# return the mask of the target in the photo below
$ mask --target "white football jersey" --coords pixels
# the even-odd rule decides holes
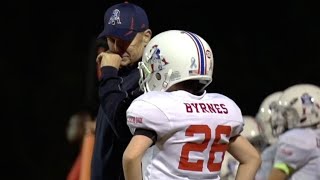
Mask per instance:
[[[277,149],[275,159],[275,163],[284,163],[293,168],[295,171],[290,178],[292,180],[319,180],[320,178],[320,129],[314,129],[306,128],[302,129],[293,129],[286,132],[280,136],[277,145]]]
[[[268,180],[269,178],[270,173],[273,167],[274,160],[277,148],[277,147],[276,143],[267,147],[262,151],[261,156],[262,162],[260,167],[255,177],[255,180]]]
[[[148,158],[144,158],[142,167],[144,179],[163,179],[167,180],[192,179],[200,179],[204,180],[209,179],[220,179],[219,175],[222,161],[229,142],[230,138],[240,134],[243,128],[243,121],[241,111],[234,101],[225,96],[215,93],[205,93],[200,96],[196,96],[184,91],[164,92],[154,91],[142,95],[133,101],[127,111],[127,123],[132,134],[138,128],[154,130],[157,134],[157,141],[154,146],[148,150]],[[149,164],[143,164],[146,160]]]

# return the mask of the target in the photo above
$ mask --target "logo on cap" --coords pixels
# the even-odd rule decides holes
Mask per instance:
[[[108,24],[116,25],[115,24],[115,23],[120,24],[121,24],[120,17],[120,10],[116,9],[114,10],[113,11],[112,16],[110,18]]]

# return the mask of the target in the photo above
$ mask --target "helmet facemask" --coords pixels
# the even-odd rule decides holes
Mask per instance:
[[[164,70],[167,63],[164,57],[160,54],[160,50],[156,47],[158,46],[153,46],[152,48],[146,57],[144,61],[138,63],[138,68],[140,72],[140,77],[139,81],[140,89],[144,91],[144,92],[148,92],[151,91],[149,84],[149,81],[153,78],[157,79],[159,82],[163,81],[162,84],[162,89],[160,90],[166,90],[170,81],[170,79],[172,75],[172,70],[171,68]]]
[[[148,92],[148,87],[147,83],[151,77],[151,69],[148,68],[144,62],[140,62],[138,63],[138,67],[140,74],[139,85],[141,90],[145,92]]]
[[[271,116],[271,121],[272,133],[276,138],[288,129],[288,123],[287,118],[286,120],[284,113],[285,115],[285,107],[278,105],[276,106],[274,106],[271,111],[272,111]]]

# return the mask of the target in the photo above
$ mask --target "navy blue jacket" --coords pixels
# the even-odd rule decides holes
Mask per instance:
[[[108,66],[102,68],[102,77],[99,88],[100,105],[96,122],[96,133],[94,149],[91,168],[92,168],[91,175],[91,180],[124,180],[124,177],[122,167],[122,155],[132,136],[126,122],[126,111],[132,101],[142,93],[139,89],[138,83],[140,76],[137,66],[121,68],[119,71],[113,67]]]

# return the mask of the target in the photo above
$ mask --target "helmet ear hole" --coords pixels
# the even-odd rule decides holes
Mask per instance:
[[[156,77],[157,80],[161,80],[161,74],[160,73],[156,73],[155,77]]]

